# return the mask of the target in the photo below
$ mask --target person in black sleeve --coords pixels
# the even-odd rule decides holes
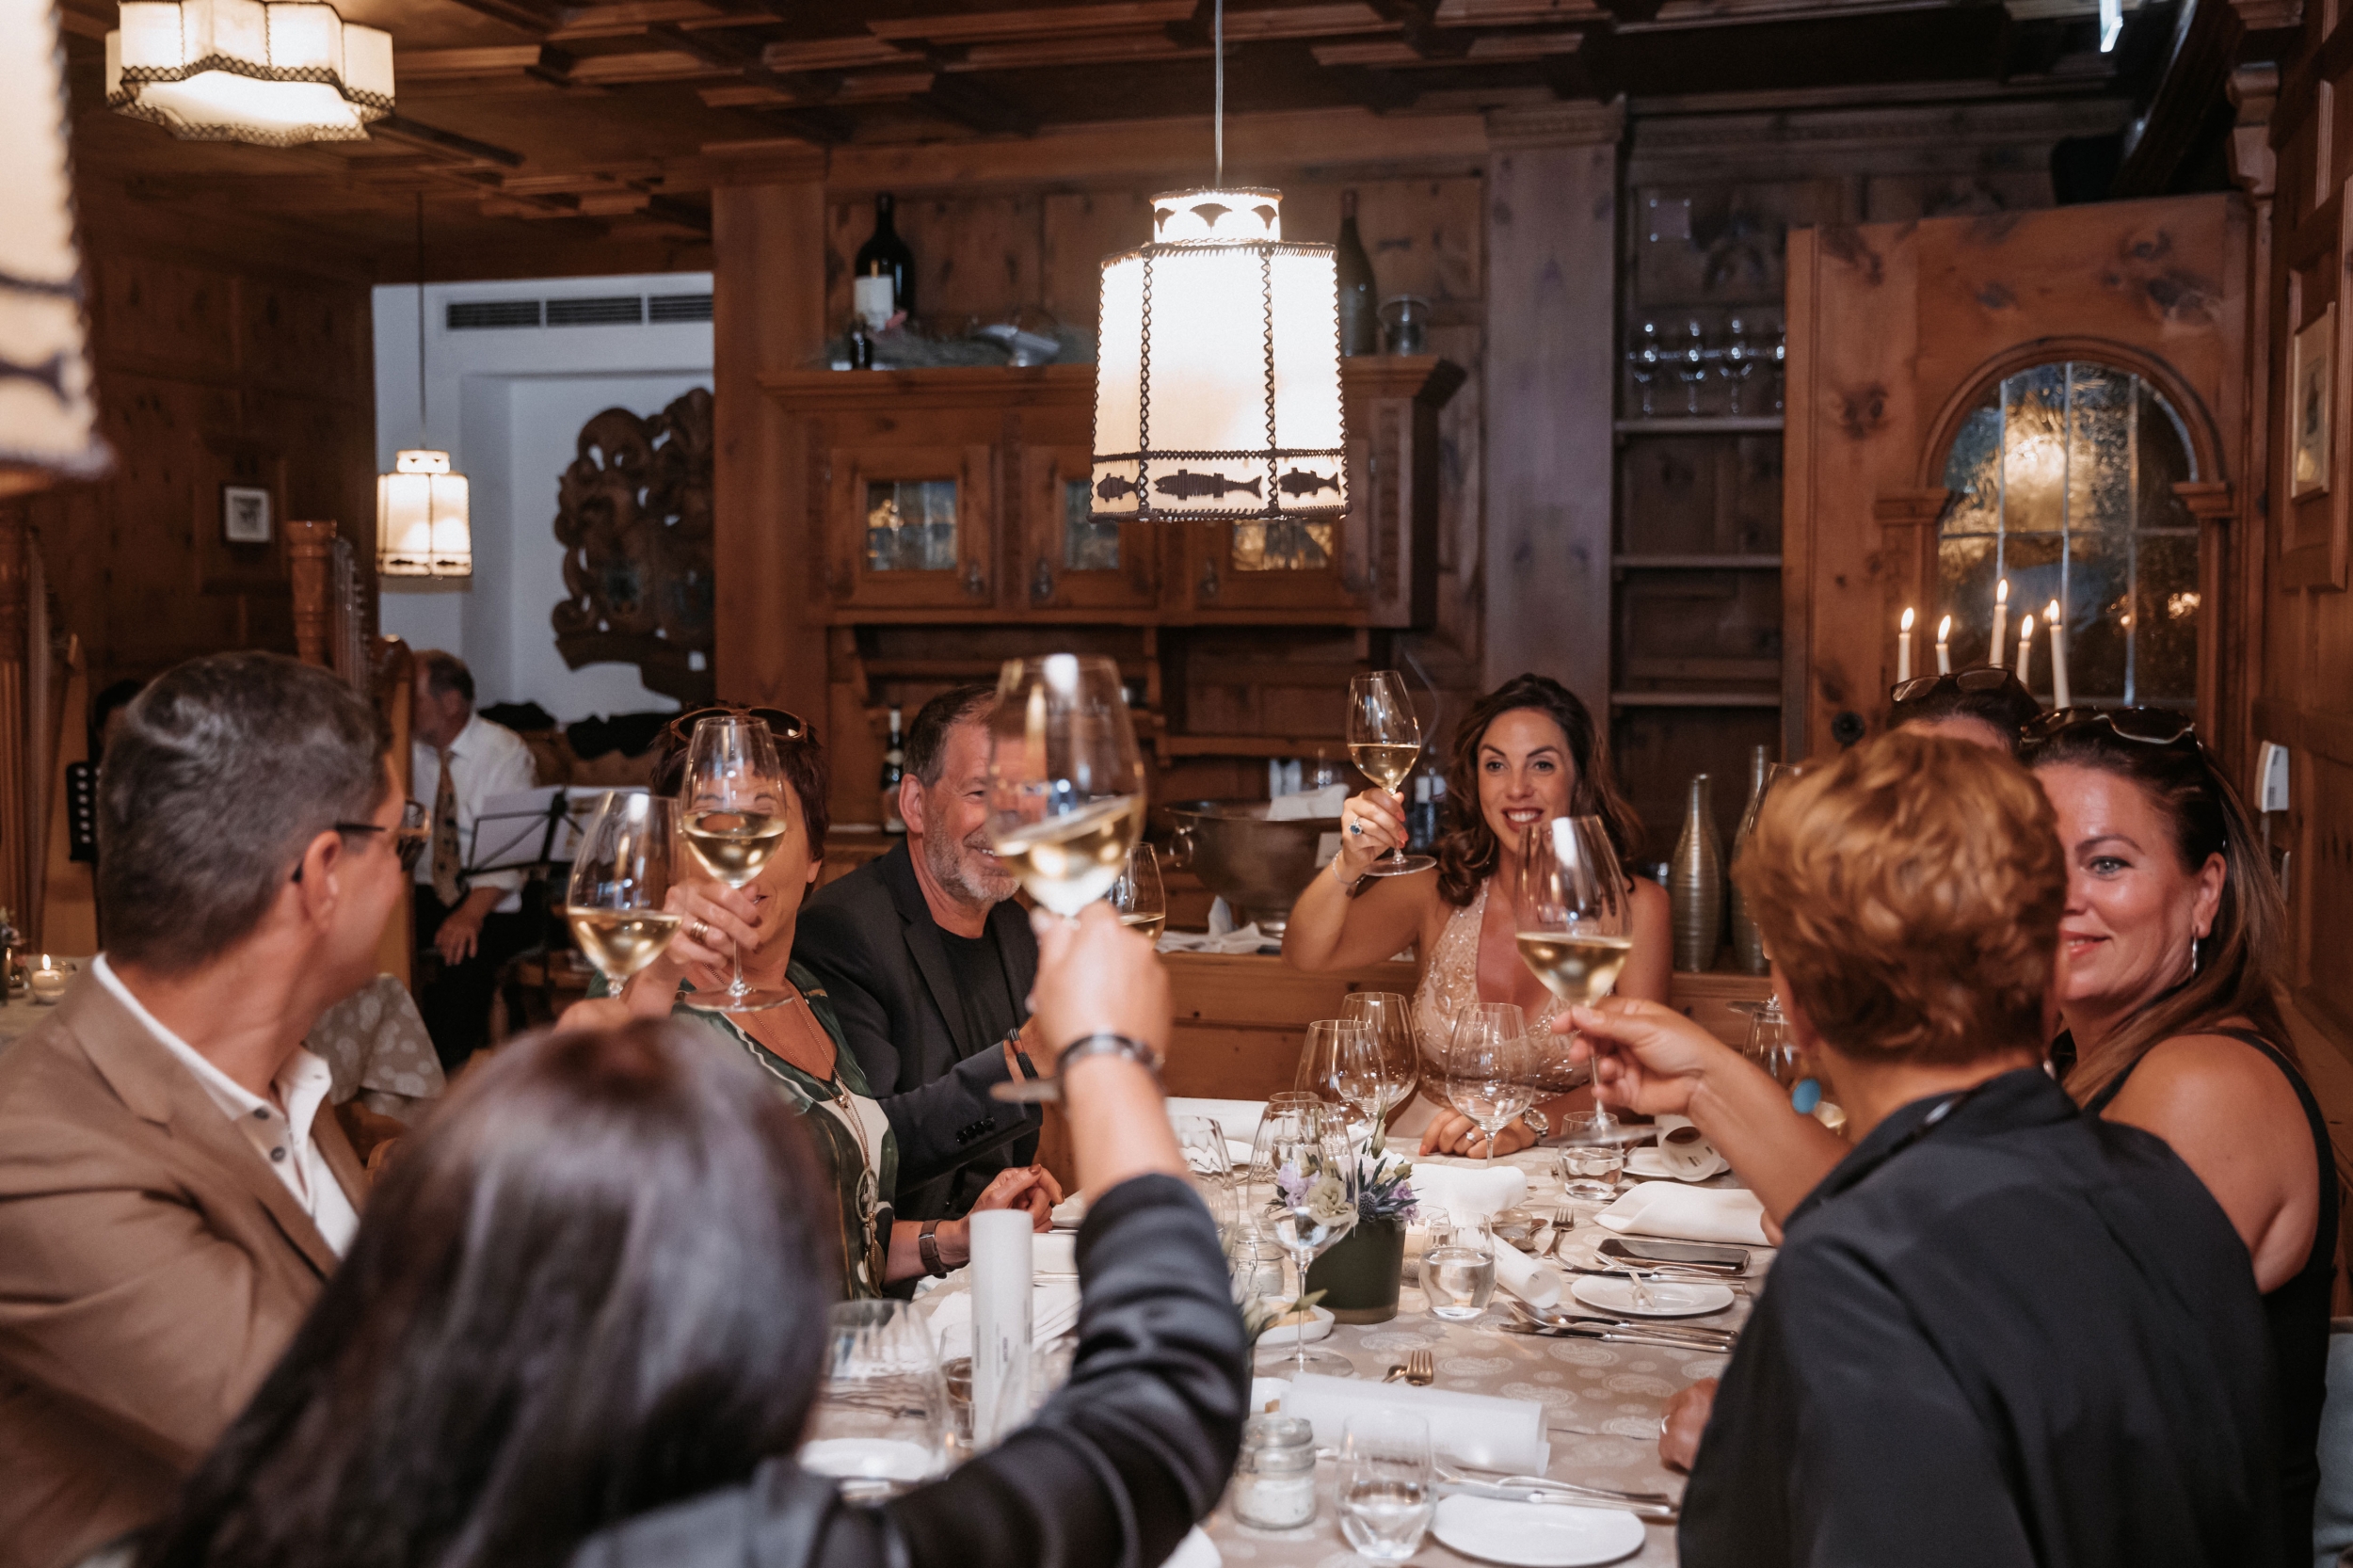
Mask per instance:
[[[822,981],[868,1083],[878,1097],[911,1093],[945,1076],[968,1058],[1000,1048],[1021,1030],[1038,946],[1009,873],[990,849],[984,832],[988,723],[995,689],[978,684],[953,688],[922,706],[907,733],[899,808],[907,827],[905,843],[816,892],[800,915],[792,957]],[[1036,1110],[1004,1104],[950,1126],[901,1129],[901,1142],[972,1147],[975,1157],[954,1172],[898,1192],[897,1216],[919,1221],[962,1216],[1000,1171],[1034,1161],[1041,1116]]]

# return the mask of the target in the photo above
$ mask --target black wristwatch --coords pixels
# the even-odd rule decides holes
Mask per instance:
[[[1096,1055],[1116,1055],[1135,1062],[1144,1066],[1157,1077],[1161,1065],[1161,1055],[1150,1046],[1120,1033],[1105,1031],[1099,1031],[1082,1037],[1066,1048],[1059,1058],[1058,1073],[1066,1074],[1076,1062]]]
[[[940,1222],[936,1219],[922,1223],[918,1235],[919,1256],[928,1275],[936,1278],[944,1277],[951,1272],[943,1261],[936,1234]]]

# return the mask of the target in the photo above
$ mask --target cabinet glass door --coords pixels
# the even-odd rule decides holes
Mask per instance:
[[[1032,608],[1142,608],[1155,602],[1160,526],[1149,523],[1097,521],[1092,518],[1091,454],[1085,446],[1027,446],[1022,451],[1023,597]]]
[[[985,445],[938,448],[836,448],[832,453],[828,527],[832,597],[839,602],[876,607],[983,609],[993,607],[992,449]]]

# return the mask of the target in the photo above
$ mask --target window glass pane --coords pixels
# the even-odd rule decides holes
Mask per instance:
[[[2135,610],[2135,700],[2141,705],[2189,705],[2196,696],[2197,618],[2199,609],[2197,536],[2193,535],[2145,536],[2140,542]]]
[[[1234,570],[1319,570],[1328,568],[1335,540],[1334,525],[1331,521],[1306,522],[1285,520],[1274,521],[1251,520],[1235,523],[1230,562]]]
[[[868,567],[869,571],[953,571],[958,564],[957,520],[957,482],[952,479],[868,481],[866,496]]]
[[[2002,507],[2005,532],[2059,532],[2065,525],[2066,430],[2065,412],[2067,376],[2064,363],[2034,367],[2003,382]]]
[[[2125,694],[2126,620],[2129,610],[2129,569],[2134,549],[2129,535],[2121,531],[2105,535],[2080,534],[2070,536],[2068,654],[2072,697],[2076,703],[2122,702]],[[2038,664],[2047,659],[2047,647],[2038,651]],[[2035,681],[2039,690],[2047,682],[2047,671]]]
[[[2153,392],[2145,392],[2137,425],[2137,439],[2140,458],[2140,479],[2137,500],[2137,526],[2144,528],[2196,528],[2196,520],[2173,489],[2174,485],[2195,478],[2192,460],[2176,420]]]
[[[1064,569],[1115,571],[1119,569],[1119,524],[1114,521],[1095,521],[1091,516],[1092,495],[1088,480],[1081,478],[1064,481]]]
[[[2102,366],[2077,363],[2070,366],[2067,448],[2068,527],[2073,531],[2121,530],[2133,526],[2134,421],[2137,377]]]
[[[1939,552],[1941,606],[1936,616],[1951,615],[1950,647],[1953,665],[1956,670],[1983,663],[1988,649],[1996,579],[1996,536],[1991,533],[1964,535],[1944,539]],[[1929,618],[1929,636],[1922,646],[1929,649],[1928,663],[1915,663],[1915,671],[1933,672],[1933,634],[1936,617]]]
[[[1971,414],[1954,440],[1945,473],[1944,484],[1953,494],[1943,523],[1945,534],[1993,534],[1998,531],[2001,518],[2001,479],[2000,461],[2002,416],[1999,407],[1990,402]]]

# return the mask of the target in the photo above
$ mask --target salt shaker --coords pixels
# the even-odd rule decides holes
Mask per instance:
[[[1305,1419],[1263,1414],[1250,1418],[1245,1424],[1229,1496],[1232,1512],[1240,1523],[1265,1529],[1291,1529],[1313,1522],[1318,1509],[1314,1425]]]

